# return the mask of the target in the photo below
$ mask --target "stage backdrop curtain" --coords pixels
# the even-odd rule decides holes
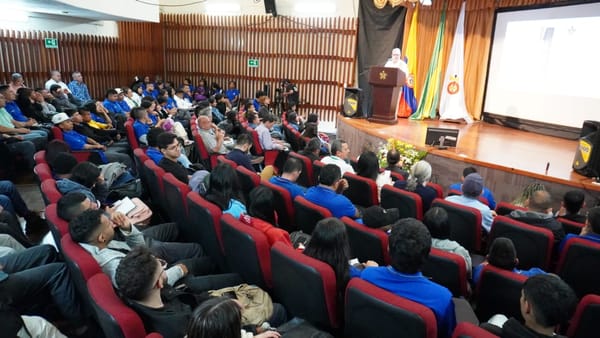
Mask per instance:
[[[469,112],[475,120],[481,119],[483,104],[488,61],[491,46],[494,14],[497,8],[523,7],[549,4],[564,3],[569,2],[562,0],[466,0],[465,33],[465,96],[467,108]],[[417,48],[418,52],[419,68],[417,69],[416,82],[417,87],[423,86],[431,58],[439,20],[445,1],[434,1],[432,6],[419,6]],[[447,0],[446,24],[443,53],[440,60],[444,66],[443,73],[445,73],[447,64],[462,0]],[[414,5],[407,4],[406,24],[410,25]],[[408,30],[406,29],[404,41],[407,41]]]
[[[383,9],[377,9],[374,5],[373,1],[360,1],[359,12],[359,21],[358,44],[357,52],[358,54],[358,74],[359,86],[363,91],[362,101],[363,115],[367,115],[371,110],[371,90],[368,80],[368,76],[369,68],[373,66],[383,66],[391,54],[393,48],[402,46],[404,31],[406,8],[402,6],[393,7],[387,3]]]

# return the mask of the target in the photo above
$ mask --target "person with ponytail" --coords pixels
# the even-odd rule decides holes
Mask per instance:
[[[433,188],[426,185],[430,181],[432,173],[432,166],[427,162],[422,160],[415,163],[411,168],[409,176],[406,181],[396,181],[394,187],[416,193],[422,198],[423,212],[425,212],[429,209],[432,202],[437,196],[437,191]]]

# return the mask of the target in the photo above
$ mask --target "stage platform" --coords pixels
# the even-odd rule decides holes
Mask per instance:
[[[584,189],[588,194],[588,206],[596,205],[597,198],[600,194],[600,185],[592,179],[573,172],[571,166],[577,146],[577,141],[542,135],[482,122],[476,122],[469,125],[432,120],[416,121],[401,119],[394,125],[372,123],[365,119],[352,119],[339,115],[337,122],[337,136],[349,142],[352,156],[358,156],[364,142],[370,142],[376,146],[390,138],[402,140],[428,152],[426,159],[432,164],[434,171],[434,180],[446,187],[459,179],[463,168],[472,165],[479,169],[488,187],[506,201],[512,200],[522,187],[534,181],[539,181],[545,184],[554,196],[575,188]],[[426,127],[459,128],[459,137],[457,146],[442,150],[425,145]]]

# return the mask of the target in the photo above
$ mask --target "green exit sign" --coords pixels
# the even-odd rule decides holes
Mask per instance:
[[[45,38],[44,41],[45,48],[52,48],[57,49],[58,47],[58,39],[56,38]]]
[[[249,58],[247,64],[249,68],[258,68],[259,66],[259,59],[253,58]]]

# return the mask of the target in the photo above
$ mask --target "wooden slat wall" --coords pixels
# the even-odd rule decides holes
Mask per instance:
[[[71,72],[77,70],[81,71],[93,97],[102,98],[108,88],[132,84],[133,76],[160,75],[164,74],[164,56],[161,24],[145,23],[121,22],[119,26],[119,38],[56,32],[0,30],[0,83],[8,83],[13,72],[22,73],[28,87],[42,87],[49,77],[49,71],[55,69],[61,71],[63,80],[67,83],[71,81]],[[59,49],[46,49],[43,42],[46,37],[58,38]]]
[[[196,85],[201,78],[206,78],[208,82],[216,82],[225,87],[230,80],[236,80],[243,97],[252,98],[256,90],[262,89],[264,84],[271,84],[272,94],[281,79],[288,78],[299,86],[302,113],[317,112],[324,121],[334,121],[343,99],[343,85],[354,86],[358,18],[296,18],[253,16],[219,17],[196,14],[163,14],[160,19],[164,29],[166,57],[165,64],[168,78],[179,85],[188,76]],[[259,58],[259,68],[247,68],[247,58]]]

